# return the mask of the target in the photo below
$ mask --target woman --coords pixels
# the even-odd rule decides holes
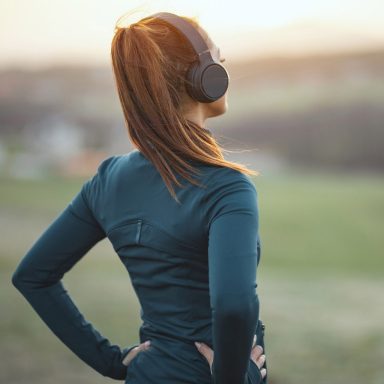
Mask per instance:
[[[130,138],[136,149],[127,154],[108,157],[101,162],[95,175],[84,183],[80,191],[33,245],[21,261],[12,277],[12,282],[52,331],[82,360],[101,374],[128,383],[185,384],[189,383],[242,384],[267,383],[264,344],[264,325],[259,318],[259,303],[256,291],[256,271],[260,258],[260,246],[256,189],[248,175],[258,173],[224,159],[222,150],[204,123],[207,118],[224,114],[227,108],[226,93],[213,102],[197,101],[191,90],[187,70],[200,59],[189,38],[171,23],[151,15],[127,27],[116,27],[111,53],[116,84]],[[140,344],[121,349],[99,333],[83,316],[64,288],[61,279],[95,244],[107,237],[127,270],[141,306]],[[222,62],[218,48],[194,19],[181,17],[206,44],[214,62]],[[192,179],[190,172],[198,176]]]

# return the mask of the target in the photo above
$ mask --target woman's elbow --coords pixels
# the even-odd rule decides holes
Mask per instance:
[[[20,291],[24,291],[37,288],[43,287],[47,285],[45,281],[38,275],[35,270],[31,268],[20,263],[16,269],[13,273],[11,279],[12,284]]]
[[[13,273],[11,277],[11,281],[14,287],[16,287],[18,290],[22,290],[26,285],[26,279],[27,277],[25,273],[19,268],[17,268]]]

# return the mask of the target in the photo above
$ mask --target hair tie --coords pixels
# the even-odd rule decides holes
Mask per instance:
[[[134,30],[138,27],[140,26],[136,23],[133,24],[132,23],[129,27],[130,30]]]

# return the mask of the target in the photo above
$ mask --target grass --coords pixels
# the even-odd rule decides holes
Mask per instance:
[[[260,315],[266,325],[266,350],[270,384],[313,383],[352,384],[356,383],[379,384],[384,376],[383,362],[384,357],[382,324],[384,320],[383,272],[384,178],[372,176],[286,173],[285,175],[260,176],[254,179],[258,194],[262,256],[258,271],[258,289],[261,306]],[[0,294],[1,304],[0,328],[2,344],[0,355],[0,382],[38,384],[75,382],[80,384],[113,382],[93,371],[68,350],[51,332],[11,284],[11,275],[19,261],[42,231],[80,189],[81,181],[51,180],[35,182],[3,179],[0,191],[0,220],[2,227],[0,268],[1,284]],[[124,346],[138,342],[139,306],[127,274],[113,250],[108,240],[103,240],[84,257],[63,279],[64,284],[86,318],[114,343]]]
[[[260,176],[255,179],[260,207],[260,232],[261,240],[267,247],[268,254],[263,264],[265,268],[292,272],[296,271],[308,274],[336,273],[349,275],[355,273],[381,277],[384,264],[382,253],[384,242],[382,231],[384,220],[384,179],[373,176],[333,175],[326,174],[308,175],[293,174],[289,176],[266,177]]]

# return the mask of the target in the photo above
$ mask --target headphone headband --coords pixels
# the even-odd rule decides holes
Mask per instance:
[[[192,63],[186,74],[186,89],[189,95],[195,100],[205,103],[210,103],[216,101],[224,95],[228,87],[229,81],[229,76],[226,70],[220,63],[215,61],[207,44],[200,32],[189,22],[181,17],[172,13],[164,12],[160,12],[148,17],[162,19],[182,33],[186,39],[190,42],[198,58],[196,62]]]
[[[187,21],[180,17],[171,13],[165,12],[160,12],[150,16],[153,17],[159,18],[171,24],[179,30],[192,45],[196,53],[200,57],[204,53],[209,53],[211,56],[210,50],[207,44],[199,32],[195,29],[196,28]]]

